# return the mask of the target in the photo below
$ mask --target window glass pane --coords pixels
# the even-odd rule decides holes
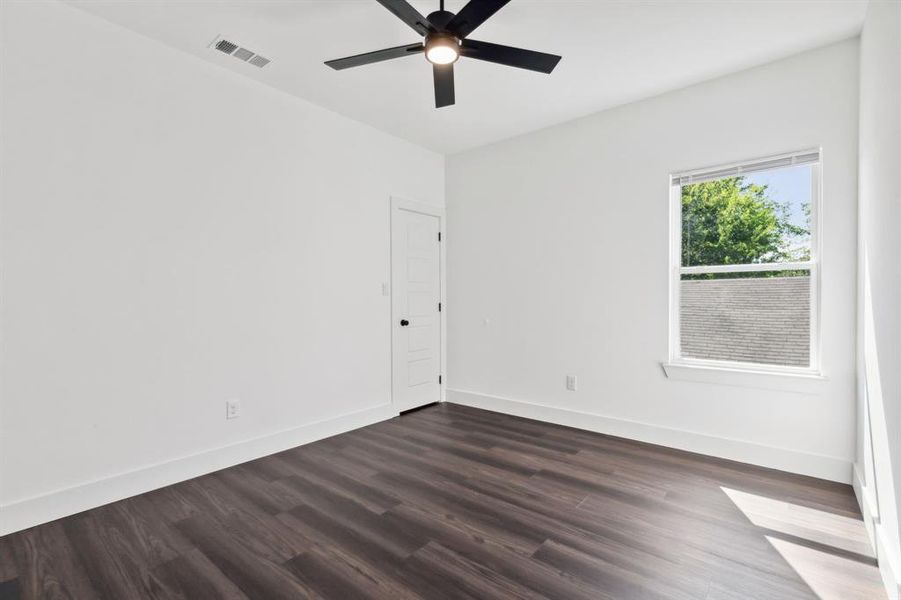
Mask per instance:
[[[680,291],[681,356],[689,358],[802,367],[810,367],[810,271],[776,271],[770,272],[733,273],[682,276]]]
[[[803,165],[681,186],[682,223],[682,267],[697,266],[770,263],[803,261],[810,260],[810,213],[812,197],[812,165]]]

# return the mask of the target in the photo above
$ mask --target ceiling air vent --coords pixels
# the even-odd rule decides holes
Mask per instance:
[[[216,49],[227,54],[232,54],[238,47],[237,45],[224,39],[219,41],[215,45]]]
[[[234,42],[219,36],[209,46],[213,48],[261,69],[271,62],[270,59],[264,57],[251,50],[240,46]]]
[[[240,46],[232,55],[239,59],[245,61],[247,61],[256,54]]]

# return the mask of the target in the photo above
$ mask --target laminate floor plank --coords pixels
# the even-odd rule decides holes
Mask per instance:
[[[155,552],[152,560],[142,551],[144,545],[132,534],[119,528],[118,523],[103,512],[112,510],[113,504],[96,510],[82,513],[64,521],[63,526],[67,537],[98,597],[111,600],[126,598],[164,598],[173,596],[153,572],[153,568],[161,563]],[[173,558],[178,556],[167,549],[165,553]]]
[[[418,594],[415,586],[409,585],[409,581],[416,578],[416,573],[407,573],[403,566],[403,561],[384,547],[380,540],[376,540],[365,533],[361,533],[343,522],[312,507],[302,505],[278,516],[286,525],[310,537],[339,557],[346,567],[364,574],[369,581],[374,597],[409,599],[426,599],[430,597]]]
[[[13,580],[17,579],[18,575],[13,548],[11,542],[12,537],[0,537],[0,583],[4,583]],[[8,586],[11,588],[14,586]]]
[[[14,558],[19,575],[17,588],[23,598],[44,598],[56,600],[90,598],[99,598],[98,594],[89,578],[89,572],[82,563],[69,541],[61,521],[56,521],[6,537],[13,549]]]
[[[477,600],[885,600],[876,563],[850,486],[474,408],[445,403],[186,481],[0,538],[0,600],[65,599],[267,600],[272,599]]]
[[[649,600],[694,600],[703,599],[707,593],[707,586],[695,593],[688,593],[668,584],[667,580],[649,577],[629,571],[598,558],[585,554],[554,541],[546,541],[534,555],[535,559],[545,563],[552,567],[571,574],[604,590],[610,595],[617,598],[643,598]]]
[[[525,554],[533,552],[546,537],[543,532],[489,504],[483,504],[454,488],[445,487],[438,483],[424,483],[416,478],[398,473],[385,474],[376,476],[387,484],[413,499],[413,503],[426,508],[443,518],[456,520],[464,524],[481,535],[500,542],[507,547],[514,548]]]
[[[422,574],[429,574],[437,594],[471,598],[475,600],[502,599],[538,600],[544,596],[513,580],[497,573],[488,567],[431,541],[427,545],[416,551],[407,562],[408,566]]]
[[[367,475],[362,479],[356,479],[339,471],[340,465],[333,454],[318,460],[314,457],[300,457],[291,460],[291,474],[281,479],[277,484],[281,484],[293,477],[299,476],[316,483],[318,487],[332,490],[341,495],[359,503],[374,513],[380,514],[400,503],[401,500],[371,485],[366,481],[371,476]]]
[[[249,600],[247,596],[207,558],[203,552],[195,548],[176,558],[155,568],[154,574],[171,592],[174,597],[180,597],[189,600]]]
[[[348,528],[370,540],[398,558],[406,558],[423,544],[420,539],[386,525],[384,521],[360,504],[325,488],[321,488],[307,480],[298,476],[293,476],[287,481],[302,493],[306,505],[341,520]]]
[[[229,516],[219,519],[220,524],[230,537],[241,541],[242,545],[256,555],[276,564],[281,563],[309,550],[314,545],[309,539],[285,527],[275,516],[263,511],[247,512],[239,510]]]
[[[603,590],[589,586],[557,570],[537,561],[490,538],[486,538],[470,530],[460,521],[435,519],[432,512],[404,504],[386,513],[386,518],[405,524],[421,532],[430,539],[472,561],[547,598],[579,600],[595,600],[608,597]]]
[[[547,530],[548,541],[556,541],[639,574],[649,575],[653,573],[668,572],[667,579],[673,586],[695,592],[700,588],[706,589],[706,579],[683,568],[678,561],[680,544],[678,540],[647,539],[648,533],[643,531],[645,538],[637,537],[634,532],[617,530],[580,511],[573,511],[567,507],[549,508],[538,499],[519,492],[512,492],[508,490],[498,490],[496,486],[488,486],[483,482],[471,482],[473,487],[530,511],[531,517],[536,524],[542,524]]]
[[[246,595],[251,598],[263,598],[275,600],[298,598],[320,598],[314,590],[299,580],[289,571],[258,554],[254,553],[244,540],[230,535],[227,529],[210,516],[193,516],[178,523],[178,527],[216,567]]]
[[[430,413],[425,412],[417,416],[425,420],[421,427],[417,426],[417,431],[432,432],[444,436],[463,436],[470,445],[477,445],[487,448],[506,448],[514,450],[521,450],[525,454],[532,456],[542,456],[554,459],[576,454],[578,449],[570,445],[556,445],[552,444],[548,447],[534,443],[534,437],[528,436],[521,440],[514,439],[507,435],[499,436],[494,432],[481,431],[466,424],[445,419],[424,418]]]
[[[342,568],[340,557],[326,554],[317,550],[312,550],[286,562],[283,566],[324,598],[344,598],[348,599],[365,598],[373,592],[373,581],[359,571],[352,569]]]

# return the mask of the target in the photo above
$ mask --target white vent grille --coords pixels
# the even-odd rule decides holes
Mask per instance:
[[[240,47],[232,54],[237,58],[244,61],[247,61],[255,55],[255,53],[242,47]]]
[[[233,41],[219,35],[210,45],[210,47],[248,63],[258,68],[262,68],[269,64],[271,60],[262,56],[251,50],[241,46]]]

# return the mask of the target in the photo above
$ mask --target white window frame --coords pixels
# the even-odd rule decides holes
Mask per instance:
[[[821,185],[823,157],[821,148],[771,156],[759,159],[670,174],[670,297],[669,360],[665,367],[688,367],[740,372],[810,376],[820,376],[820,311],[822,185]],[[681,276],[686,274],[777,271],[784,270],[810,270],[810,366],[802,367],[685,357],[681,355],[681,337],[680,306]],[[811,168],[810,260],[798,262],[683,267],[681,263],[682,247],[682,185],[734,176],[749,172],[764,172],[793,164],[809,164]],[[794,163],[798,157],[808,157],[807,161]],[[816,162],[808,159],[813,153],[817,155]],[[703,177],[711,173],[723,174],[715,177]]]

